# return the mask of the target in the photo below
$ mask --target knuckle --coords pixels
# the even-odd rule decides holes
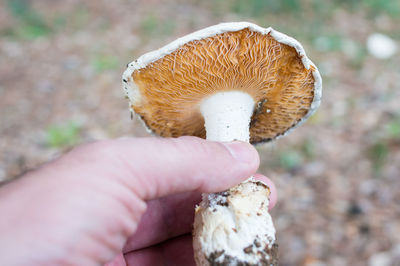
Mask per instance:
[[[113,156],[115,153],[115,145],[114,141],[110,140],[100,140],[102,141],[98,141],[85,144],[71,150],[70,154],[73,156],[77,156],[77,158],[84,157],[90,157],[96,159],[105,158]]]
[[[211,148],[212,145],[211,142],[208,142],[203,139],[197,137],[193,137],[185,136],[186,137],[181,137],[177,139],[176,138],[177,147],[179,151],[188,152],[194,152],[199,155],[208,154],[212,153]]]

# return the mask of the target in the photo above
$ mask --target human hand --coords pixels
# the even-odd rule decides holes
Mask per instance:
[[[257,170],[259,162],[258,153],[248,143],[236,142],[222,144],[193,137],[183,137],[176,139],[159,139],[153,138],[108,140],[85,145],[77,148],[58,159],[0,188],[0,212],[3,216],[0,220],[0,265],[99,265],[112,261],[109,265],[194,265],[190,231],[193,221],[194,207],[200,200],[200,192],[217,192],[228,188],[244,180]],[[256,176],[269,184],[272,190],[270,208],[276,203],[276,190],[272,183],[263,176]]]

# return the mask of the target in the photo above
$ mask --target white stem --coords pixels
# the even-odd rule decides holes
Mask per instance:
[[[200,266],[223,265],[275,265],[275,255],[271,252],[275,239],[275,231],[267,207],[269,203],[269,192],[264,185],[255,182],[244,182],[235,186],[224,192],[219,193],[203,194],[203,200],[196,209],[195,215],[193,243],[196,265]],[[255,104],[253,98],[248,94],[238,91],[217,93],[202,101],[200,108],[205,121],[205,126],[208,140],[219,141],[231,141],[235,140],[249,141],[249,127]]]
[[[239,91],[229,91],[215,94],[204,100],[201,104],[200,109],[205,121],[205,126],[208,140],[217,141],[230,141],[237,140],[249,142],[250,135],[249,132],[249,127],[254,108],[254,100],[249,94]]]

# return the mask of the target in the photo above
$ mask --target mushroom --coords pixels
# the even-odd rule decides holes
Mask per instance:
[[[238,140],[253,143],[267,142],[283,136],[302,123],[316,110],[320,103],[322,83],[320,75],[316,67],[307,57],[301,44],[297,41],[271,28],[263,28],[251,23],[240,22],[236,23],[224,23],[209,27],[178,39],[162,48],[146,54],[129,64],[123,75],[123,85],[126,95],[129,99],[131,111],[137,114],[151,132],[164,137],[176,137],[186,135],[198,136],[213,141],[229,141]],[[202,201],[195,211],[194,236],[194,245],[196,265],[277,265],[275,237],[275,230],[268,212],[269,188],[261,182],[250,179],[224,192],[204,194]]]

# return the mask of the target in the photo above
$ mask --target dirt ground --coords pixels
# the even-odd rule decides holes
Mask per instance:
[[[400,51],[387,59],[379,59],[369,54],[366,44],[368,37],[375,31],[390,36],[399,47],[400,41],[400,4],[397,0],[329,1],[303,0],[259,1],[177,1],[137,1],[117,0],[113,1],[43,0],[32,1],[10,0],[0,2],[0,181],[9,179],[59,155],[75,145],[93,140],[126,136],[149,136],[137,120],[131,121],[127,103],[122,92],[121,76],[126,64],[146,52],[157,48],[178,37],[204,27],[225,21],[251,21],[263,26],[271,26],[296,38],[303,44],[308,55],[320,69],[323,79],[323,102],[316,114],[305,124],[286,137],[273,143],[258,147],[262,161],[259,172],[268,176],[277,184],[279,195],[278,205],[272,211],[279,241],[281,265],[362,265],[379,266],[400,265],[400,74]]]

